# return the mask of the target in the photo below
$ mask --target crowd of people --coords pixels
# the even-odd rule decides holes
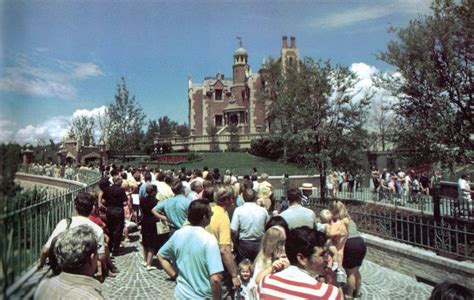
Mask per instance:
[[[82,180],[81,173],[84,171],[91,171],[100,172],[98,167],[93,164],[85,165],[77,164],[79,165],[71,164],[63,164],[55,163],[57,164],[49,163],[41,163],[37,162],[31,164],[26,168],[23,171],[34,175],[38,175],[71,180],[80,181]]]
[[[143,253],[143,265],[149,272],[158,272],[155,257],[162,268],[176,284],[175,295],[176,299],[274,299],[278,298],[339,299],[356,299],[361,297],[361,266],[368,248],[342,201],[332,201],[328,207],[317,212],[303,205],[311,196],[313,186],[306,182],[299,188],[291,186],[286,176],[283,181],[285,205],[279,205],[273,196],[273,187],[265,173],[259,176],[255,168],[250,175],[238,178],[228,170],[222,175],[218,169],[172,170],[107,166],[104,170],[99,194],[80,193],[75,200],[76,216],[61,221],[56,227],[44,247],[38,267],[43,267],[48,259],[54,275],[42,281],[36,291],[35,299],[84,298],[101,300],[100,285],[108,276],[114,277],[119,271],[114,263],[114,258],[123,254],[123,243],[127,243],[130,230],[140,230]]]
[[[360,297],[360,267],[366,251],[365,245],[342,202],[335,202],[320,214],[304,206],[303,201],[311,196],[312,186],[304,183],[300,189],[286,185],[285,196],[288,205],[278,205],[273,196],[273,187],[265,173],[258,176],[256,169],[249,175],[239,179],[228,170],[222,175],[218,169],[189,170],[183,169],[179,172],[142,168],[123,168],[111,166],[105,168],[99,194],[80,193],[75,200],[76,216],[61,221],[56,227],[44,247],[38,267],[43,267],[48,259],[54,275],[42,281],[35,294],[37,299],[53,299],[60,294],[67,297],[84,296],[88,298],[101,298],[97,282],[106,280],[107,276],[115,277],[118,270],[114,263],[114,257],[121,255],[130,230],[140,229],[143,251],[143,265],[149,272],[157,269],[154,257],[172,280],[176,280],[175,296],[180,299],[213,298],[265,299],[281,296],[288,298],[304,295],[319,299],[343,299],[345,293],[347,299]],[[345,272],[347,276],[347,288],[343,291],[340,284]],[[281,290],[281,281],[287,282]],[[345,257],[344,250],[351,255]]]

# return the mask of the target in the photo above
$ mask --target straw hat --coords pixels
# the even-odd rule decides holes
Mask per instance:
[[[314,188],[312,183],[303,183],[301,187],[301,190],[311,190],[316,189]]]

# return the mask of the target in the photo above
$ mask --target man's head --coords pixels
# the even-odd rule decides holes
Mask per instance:
[[[191,190],[199,194],[203,189],[203,182],[200,180],[195,180],[191,182],[190,186]]]
[[[80,216],[88,217],[91,212],[92,212],[93,207],[97,202],[96,198],[91,194],[90,193],[80,192],[76,197],[74,201],[75,208],[77,212]]]
[[[157,191],[157,187],[153,184],[150,184],[146,186],[146,194],[152,196],[156,196]]]
[[[305,197],[310,197],[312,195],[313,185],[314,184],[308,183],[303,183],[301,188],[303,195],[307,196]]]
[[[145,182],[151,182],[152,180],[152,176],[150,172],[146,172],[144,176]]]
[[[188,209],[188,221],[194,226],[203,226],[203,227],[207,226],[210,222],[211,216],[212,216],[212,212],[207,199],[197,199],[199,200],[192,201]]]
[[[214,202],[214,187],[212,186],[208,186],[203,189],[202,198],[209,200],[209,202]]]
[[[59,268],[64,272],[89,276],[93,276],[96,270],[98,254],[97,255],[98,244],[96,235],[92,228],[88,226],[83,225],[78,227],[70,228],[59,235],[53,250],[57,260]]]
[[[184,194],[184,188],[182,183],[179,179],[174,179],[171,185],[171,188],[172,190],[175,195]]]
[[[267,181],[268,179],[268,175],[266,173],[262,173],[261,176],[261,180],[263,181]]]
[[[114,177],[113,180],[114,185],[121,186],[123,181],[122,177],[117,175],[117,176]]]
[[[249,188],[248,188],[243,191],[243,198],[245,202],[254,202],[255,200],[255,191],[253,189]]]
[[[326,252],[324,246],[326,242],[326,238],[324,234],[320,232],[305,226],[290,230],[285,243],[286,253],[291,264],[299,267],[307,271],[313,275],[317,275],[324,274],[328,263]]]
[[[226,208],[231,206],[232,204],[233,198],[234,192],[233,194],[233,189],[229,186],[218,186],[214,191],[214,199],[217,204]]]
[[[469,177],[467,173],[462,173],[461,176],[462,179],[467,180]]]
[[[291,188],[288,192],[288,199],[290,203],[295,203],[301,201],[301,193],[299,189],[295,188]]]

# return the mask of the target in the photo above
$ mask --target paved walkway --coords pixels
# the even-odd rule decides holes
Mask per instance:
[[[118,256],[115,260],[120,272],[116,278],[107,278],[103,285],[103,294],[106,299],[174,299],[174,289],[175,283],[168,280],[168,277],[164,271],[159,269],[152,271],[147,271],[141,263],[143,260],[138,232],[130,235],[132,242],[126,243],[124,249],[126,254]],[[432,286],[417,282],[414,278],[399,273],[370,262],[365,260],[361,270],[363,280],[362,291],[362,299],[399,299],[424,300],[428,298],[432,290]]]

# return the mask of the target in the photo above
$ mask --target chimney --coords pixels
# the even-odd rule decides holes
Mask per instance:
[[[296,48],[295,41],[295,37],[293,36],[290,37],[291,45],[290,43],[292,49]]]
[[[282,37],[282,48],[284,48],[284,49],[288,48],[287,36],[286,35]]]

